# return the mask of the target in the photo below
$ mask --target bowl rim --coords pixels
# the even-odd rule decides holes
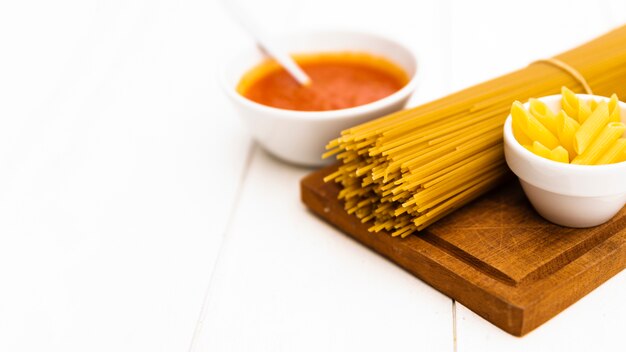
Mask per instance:
[[[591,173],[611,171],[620,168],[626,168],[626,161],[611,164],[593,165],[584,165],[565,163],[555,161],[537,155],[526,149],[514,136],[512,130],[512,117],[509,112],[504,124],[503,142],[512,148],[524,157],[530,159],[547,167],[558,167],[565,171],[581,173]],[[603,96],[588,94],[576,94],[576,97],[583,98],[587,101],[592,99],[608,101],[611,98]],[[542,101],[551,101],[562,98],[561,94],[540,97],[535,99]],[[626,103],[618,100],[618,105],[624,110],[626,110]],[[523,104],[524,108],[529,108],[529,101]]]
[[[231,55],[218,66],[218,75],[220,84],[228,97],[240,104],[252,109],[279,117],[290,119],[321,120],[349,118],[381,109],[398,103],[412,94],[421,79],[421,61],[417,52],[401,41],[379,34],[361,30],[333,29],[304,29],[277,36],[277,41],[293,39],[301,36],[320,35],[331,35],[362,36],[388,42],[403,51],[409,54],[412,63],[415,67],[415,71],[410,77],[408,82],[399,90],[381,99],[362,105],[343,109],[320,111],[306,111],[282,109],[261,104],[253,101],[239,94],[233,86],[227,82],[225,75],[226,67],[232,58],[239,57],[248,54],[255,50],[254,46],[239,51]]]

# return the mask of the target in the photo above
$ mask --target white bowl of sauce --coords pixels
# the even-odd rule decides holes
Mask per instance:
[[[278,39],[278,43],[291,54],[313,81],[312,85],[305,87],[300,86],[278,65],[270,61],[254,47],[232,58],[222,66],[219,73],[221,84],[253,136],[267,151],[281,159],[291,163],[309,166],[318,166],[329,162],[321,159],[326,143],[339,136],[342,130],[402,109],[417,86],[418,65],[416,56],[405,46],[393,40],[376,35],[357,32],[339,31],[321,31],[287,35]]]

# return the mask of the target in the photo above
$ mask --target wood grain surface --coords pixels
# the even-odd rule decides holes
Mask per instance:
[[[303,202],[315,213],[358,241],[394,262],[443,293],[458,301],[502,329],[516,336],[522,336],[542,324],[622,270],[626,265],[626,209],[622,209],[611,221],[598,227],[583,229],[566,228],[546,222],[532,209],[517,182],[513,181],[486,195],[430,227],[419,236],[410,236],[405,239],[394,238],[385,233],[371,233],[366,230],[370,225],[362,224],[356,217],[346,213],[337,198],[339,186],[333,183],[323,183],[323,177],[336,169],[335,165],[313,172],[301,181],[301,194]]]

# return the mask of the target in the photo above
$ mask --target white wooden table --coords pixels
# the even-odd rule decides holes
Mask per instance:
[[[624,350],[626,273],[621,273],[543,326],[521,339],[512,337],[311,215],[299,201],[298,181],[312,170],[286,165],[265,153],[251,140],[215,81],[216,64],[230,51],[247,43],[249,39],[229,20],[215,0],[86,0],[38,1],[0,2],[0,351],[395,351],[553,351]],[[618,1],[445,1],[271,0],[263,2],[242,0],[275,31],[321,26],[365,29],[402,39],[420,53],[423,78],[411,105],[420,104],[560,52],[626,22],[626,3]]]

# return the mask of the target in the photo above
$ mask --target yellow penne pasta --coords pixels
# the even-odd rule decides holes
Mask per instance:
[[[621,122],[621,109],[620,109],[618,104],[619,100],[616,94],[613,94],[608,104],[608,107],[610,116],[609,120],[612,122]]]
[[[562,97],[561,104],[562,108],[569,116],[573,118],[577,118],[579,109],[579,100],[575,93],[570,90],[566,87],[563,86],[561,89]]]
[[[557,127],[555,115],[547,106],[546,104],[536,99],[532,98],[529,101],[529,112],[541,122],[552,134],[556,135],[557,131]]]
[[[518,125],[523,133],[534,141],[537,141],[548,148],[552,149],[557,147],[559,143],[558,139],[542,124],[531,114],[523,108],[522,104],[518,101],[515,101],[511,109],[512,120]]]
[[[563,110],[556,116],[557,124],[557,135],[561,145],[567,150],[570,157],[572,158],[577,155],[574,150],[573,145],[574,136],[576,132],[580,127],[577,121],[570,117]]]
[[[566,112],[569,116],[577,120],[581,124],[590,116],[593,111],[597,106],[597,102],[593,101],[587,102],[579,99],[574,92],[570,90],[566,87],[562,87],[562,107]]]
[[[624,133],[626,126],[619,119],[620,110],[618,96],[614,93],[608,101],[581,100],[569,89],[562,87],[561,111],[556,115],[541,101],[533,98],[529,99],[528,110],[524,110],[523,105],[516,100],[511,109],[513,133],[518,142],[534,154],[556,161],[566,163],[587,164],[616,162],[622,158],[622,141],[616,142]],[[585,122],[580,123],[574,118],[568,115],[567,110]]]
[[[617,95],[615,94],[616,93],[612,94],[608,103],[609,112],[612,112],[618,105],[619,100]]]
[[[622,155],[626,154],[626,138],[619,138],[596,162],[596,164],[609,164],[619,162],[621,161],[620,158]]]
[[[626,129],[626,125],[620,122],[611,122],[604,127],[598,136],[592,142],[587,149],[572,160],[572,164],[577,164],[592,165],[621,137]]]
[[[551,150],[542,144],[538,141],[534,141],[531,147],[531,151],[535,154],[542,157],[549,159],[551,159]]]
[[[621,122],[621,116],[620,109],[616,109],[610,114],[609,121],[614,122]]]
[[[592,113],[592,110],[587,102],[579,100],[579,105],[578,110],[577,119],[580,124],[584,123]],[[597,104],[596,107],[597,109]]]
[[[557,147],[550,151],[550,159],[559,162],[565,163],[569,163],[569,156],[568,152],[565,148],[561,146],[557,146]]]
[[[574,137],[574,149],[577,154],[580,155],[584,153],[591,143],[600,133],[609,121],[610,116],[608,110],[608,106],[607,102],[603,101],[598,103],[597,107],[589,117],[580,126]]]
[[[517,119],[513,119],[512,124],[513,135],[518,142],[523,145],[531,145],[533,141],[525,134],[524,133],[519,125],[519,120]]]

